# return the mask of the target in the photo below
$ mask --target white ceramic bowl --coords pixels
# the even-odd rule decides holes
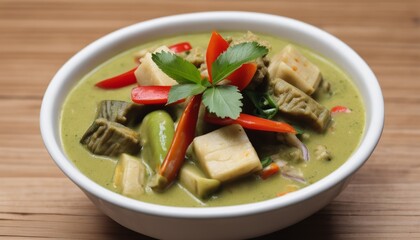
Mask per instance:
[[[326,205],[342,191],[351,177],[363,164],[373,151],[381,135],[384,119],[384,106],[382,94],[378,82],[370,68],[350,47],[331,35],[313,26],[288,18],[265,14],[245,12],[204,12],[166,17],[139,23],[116,31],[94,42],[72,57],[57,73],[52,80],[46,92],[42,103],[40,120],[42,136],[47,149],[58,166],[72,181],[80,187],[95,205],[107,215],[122,225],[133,230],[156,238],[173,239],[219,239],[246,238],[266,234],[284,228],[309,216]],[[224,207],[198,208],[172,207],[150,204],[127,198],[103,188],[82,174],[66,156],[61,145],[59,130],[60,111],[64,100],[69,91],[81,78],[95,67],[117,54],[140,44],[154,39],[178,34],[209,31],[214,30],[247,30],[279,36],[310,48],[335,62],[351,77],[362,95],[366,111],[366,129],[359,147],[347,161],[335,171],[323,179],[301,190],[278,198],[256,203]]]

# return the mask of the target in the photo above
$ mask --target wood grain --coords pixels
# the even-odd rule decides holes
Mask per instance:
[[[368,63],[377,75],[384,94],[386,115],[385,126],[382,138],[375,152],[342,194],[328,206],[309,218],[293,226],[264,237],[270,239],[316,237],[322,239],[411,239],[420,238],[420,65],[420,1],[361,0],[347,1],[320,0],[292,1],[259,0],[231,1],[215,0],[180,1],[160,0],[149,1],[125,0],[118,1],[108,0],[0,0],[0,109],[4,110],[0,116],[0,239],[44,239],[48,238],[79,239],[148,239],[120,226],[98,211],[76,186],[67,179],[54,164],[44,148],[39,131],[39,110],[43,94],[52,76],[65,61],[87,44],[104,35],[121,27],[156,17],[196,11],[231,10],[258,11],[295,18],[317,26],[335,35],[353,47]]]

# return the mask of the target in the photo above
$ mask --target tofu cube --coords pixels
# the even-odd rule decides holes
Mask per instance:
[[[193,140],[193,151],[203,171],[211,178],[224,182],[236,179],[249,174],[253,173],[262,169],[262,166],[255,150],[248,138],[244,130],[240,125],[234,124],[219,129],[204,135],[197,137]]]
[[[321,78],[321,73],[317,66],[312,63],[301,53],[295,48],[291,45],[288,45],[279,53],[273,56],[270,65],[268,69],[269,73],[271,79],[280,78],[286,81],[292,85],[296,87],[305,93],[311,95],[317,88],[320,82]]]
[[[153,62],[152,58],[152,54],[149,52],[141,59],[141,63],[137,69],[136,68],[135,74],[137,81],[140,86],[147,86],[151,85],[166,86],[172,86],[178,83],[173,79],[168,76]],[[169,48],[165,46],[162,46],[155,50],[154,53],[165,51],[166,52],[171,52]]]

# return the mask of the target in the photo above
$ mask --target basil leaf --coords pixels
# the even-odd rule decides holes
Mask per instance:
[[[277,113],[278,109],[277,105],[270,96],[269,94],[247,90],[244,91],[246,97],[252,102],[255,108],[254,110],[254,114],[260,117],[268,119],[272,119]]]
[[[217,85],[219,86],[210,87],[205,90],[203,94],[203,103],[211,113],[215,113],[219,117],[223,118],[228,117],[234,119],[238,118],[240,113],[242,109],[242,105],[241,98],[242,100],[242,95],[236,86],[226,85]]]
[[[206,87],[203,86],[198,84],[183,84],[181,85],[176,85],[172,86],[169,92],[168,96],[168,100],[167,104],[170,104],[178,101],[179,100],[186,98],[190,96],[196,95],[202,93],[205,89],[206,91]]]
[[[213,62],[212,67],[211,73],[213,84],[214,85],[227,77],[244,63],[251,61],[268,53],[268,49],[266,47],[262,46],[255,42],[247,42],[239,44],[230,47],[223,53]]]
[[[157,66],[167,75],[172,78],[180,84],[184,84],[193,83],[200,84],[202,79],[201,80],[201,75],[199,71],[193,64],[174,54],[169,52],[162,51],[162,52],[152,54],[152,59]]]

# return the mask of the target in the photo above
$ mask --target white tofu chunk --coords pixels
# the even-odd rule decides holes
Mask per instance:
[[[181,169],[179,175],[179,181],[181,185],[196,196],[200,198],[204,198],[210,195],[218,189],[220,185],[220,181],[213,179],[205,177],[203,173],[199,169],[198,167],[192,164],[186,163]]]
[[[137,69],[136,68],[135,74],[137,81],[140,86],[147,86],[151,85],[166,86],[172,86],[178,83],[173,79],[168,76],[153,62],[152,58],[152,54],[149,52],[141,59],[141,63]],[[166,52],[172,52],[167,46],[163,46],[156,49],[154,53],[165,51]]]
[[[193,151],[203,171],[211,178],[224,182],[228,181],[253,173],[262,169],[262,166],[255,150],[248,138],[244,130],[240,125],[234,124],[219,129],[204,135],[197,137],[193,140]]]
[[[272,60],[268,68],[269,74],[271,79],[280,78],[286,81],[292,85],[296,87],[307,94],[310,95],[316,90],[320,82],[321,78],[321,73],[317,66],[312,63],[301,53],[295,48],[291,45],[287,45],[282,51],[272,57]]]
[[[121,193],[126,196],[136,196],[140,195],[144,193],[144,186],[145,184],[147,171],[143,163],[138,159],[134,157],[127,154],[121,154],[120,158],[116,167],[113,178],[114,186],[121,189]]]

